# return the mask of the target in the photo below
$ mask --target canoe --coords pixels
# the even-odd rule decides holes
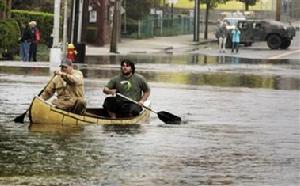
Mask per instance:
[[[150,115],[150,111],[144,109],[137,117],[111,119],[101,114],[104,110],[100,108],[87,108],[87,115],[80,115],[70,112],[65,111],[58,109],[54,106],[37,96],[35,96],[30,107],[29,112],[29,118],[31,124],[43,124],[47,125],[52,124],[67,125],[87,125],[91,124],[106,125],[124,125],[139,124],[148,123]],[[150,105],[150,101],[146,102],[146,104]]]

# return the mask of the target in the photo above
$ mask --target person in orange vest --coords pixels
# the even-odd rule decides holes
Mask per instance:
[[[67,57],[66,55],[67,59],[68,59],[72,61],[73,63],[76,59],[76,53],[77,53],[74,45],[72,44],[68,44],[67,49]]]

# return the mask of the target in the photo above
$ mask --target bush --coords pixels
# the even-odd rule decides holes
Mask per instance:
[[[8,19],[0,21],[0,49],[2,49],[2,52],[11,52],[15,53],[18,48],[18,41],[20,37],[20,30],[17,21],[16,21],[13,19]]]
[[[40,12],[31,11],[23,10],[11,10],[11,16],[17,21],[20,28],[22,24],[27,24],[31,21],[35,21],[37,22],[37,26],[41,33],[41,42],[45,44],[49,41],[52,32],[53,24],[53,17],[54,15],[52,14]]]

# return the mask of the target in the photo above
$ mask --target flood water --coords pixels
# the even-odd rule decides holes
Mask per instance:
[[[184,122],[180,125],[169,125],[162,122],[152,112],[149,124],[122,127],[118,126],[105,127],[92,125],[81,128],[70,128],[61,126],[57,128],[28,127],[28,121],[24,124],[15,124],[12,120],[27,109],[34,95],[38,94],[50,77],[48,68],[23,66],[17,67],[0,66],[0,106],[0,185],[141,185],[145,186],[160,185],[266,185],[300,185],[300,155],[300,60],[267,61],[197,56],[175,56],[171,57],[151,56],[128,56],[137,63],[137,72],[143,74],[150,83],[152,108],[157,111],[167,111],[182,117]],[[85,75],[85,92],[89,107],[100,107],[104,100],[103,87],[110,77],[119,72],[118,59],[104,57],[100,59],[89,60],[87,64],[78,65]]]

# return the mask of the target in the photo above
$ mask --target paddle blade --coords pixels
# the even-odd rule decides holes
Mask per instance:
[[[180,117],[168,112],[162,111],[157,113],[158,114],[158,118],[167,124],[181,124],[181,119]]]
[[[14,120],[15,123],[24,123],[24,119],[27,112],[28,111],[25,112],[19,116],[17,116]]]

